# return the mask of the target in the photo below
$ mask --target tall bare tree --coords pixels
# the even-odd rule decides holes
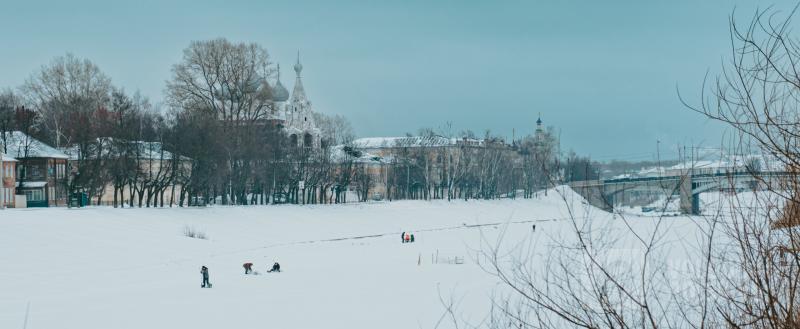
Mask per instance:
[[[4,145],[7,138],[12,131],[16,130],[15,115],[15,111],[21,104],[21,99],[12,89],[7,89],[0,91],[0,145]],[[6,149],[0,149],[0,152],[7,153]]]
[[[221,135],[217,136],[220,140],[217,145],[224,147],[219,151],[227,157],[227,167],[220,173],[225,176],[224,186],[219,186],[223,202],[245,204],[244,190],[253,183],[251,173],[255,165],[252,158],[253,143],[261,142],[255,136],[259,128],[269,125],[270,116],[274,114],[271,90],[267,82],[272,73],[267,50],[257,44],[233,43],[225,39],[217,39],[206,41],[194,41],[184,51],[181,62],[173,66],[171,79],[167,83],[167,100],[173,108],[202,115],[209,115],[220,122]]]
[[[83,127],[74,127],[70,125],[81,117],[107,106],[110,98],[111,80],[94,63],[87,59],[82,59],[70,54],[56,58],[49,64],[42,67],[28,78],[21,88],[30,105],[41,113],[40,117],[47,139],[57,147],[67,146],[76,142]]]

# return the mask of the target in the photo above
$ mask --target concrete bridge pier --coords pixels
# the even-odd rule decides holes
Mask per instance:
[[[614,208],[615,200],[615,194],[609,193],[605,191],[603,191],[602,196],[604,197],[602,209],[609,212],[613,212]]]
[[[693,192],[694,186],[691,175],[682,175],[679,183],[680,205],[680,210],[682,214],[699,215],[700,213],[699,198],[699,194],[694,194]]]
[[[571,188],[586,199],[588,203],[605,211],[612,212],[614,202],[613,194],[607,193],[605,185],[600,181],[582,181],[580,182],[574,182],[570,183]]]

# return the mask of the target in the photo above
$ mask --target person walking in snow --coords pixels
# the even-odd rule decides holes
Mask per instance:
[[[408,232],[406,232],[404,237],[404,241],[407,243],[410,242],[410,236]]]
[[[413,243],[415,240],[413,233],[411,234],[410,235],[410,243]]]
[[[201,287],[202,288],[207,288],[205,287],[211,288],[211,284],[209,281],[209,274],[208,269],[206,266],[202,266],[201,268],[201,272],[203,280]]]
[[[243,266],[245,270],[245,274],[249,274],[252,273],[252,267],[253,263],[249,262],[245,263],[244,262]]]
[[[401,243],[405,243],[406,242],[405,237],[406,232],[402,232],[401,235]]]

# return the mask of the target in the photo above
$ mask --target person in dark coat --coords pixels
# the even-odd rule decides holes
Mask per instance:
[[[203,282],[202,283],[201,288],[207,288],[205,287],[211,288],[211,284],[209,281],[209,274],[208,269],[206,266],[202,266],[201,269],[201,273],[203,278]]]
[[[414,234],[410,234],[410,242],[413,243],[415,241]]]
[[[405,240],[405,233],[407,232],[402,232],[401,235],[401,242],[403,243],[407,242]]]
[[[267,272],[280,272],[280,264],[276,262],[275,262],[271,269]]]
[[[253,263],[247,262],[249,263],[244,263],[243,266],[245,270],[245,274],[249,274],[252,273],[252,267]]]

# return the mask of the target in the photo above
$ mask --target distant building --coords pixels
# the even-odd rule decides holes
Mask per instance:
[[[0,177],[3,179],[0,179],[0,208],[5,207],[15,208],[15,202],[16,166],[17,160],[14,158],[0,152]]]
[[[115,190],[114,181],[109,178],[104,184],[91,191],[85,189],[79,192],[87,193],[91,199],[89,204],[106,205],[114,205],[114,200],[119,205],[130,203],[134,193],[131,184],[153,187],[170,187],[170,193],[165,196],[165,202],[173,203],[176,196],[172,194],[172,187],[179,191],[184,187],[176,181],[181,177],[188,177],[191,172],[191,158],[177,155],[163,148],[163,144],[159,142],[131,141],[125,141],[109,138],[100,138],[95,145],[106,145],[101,152],[97,152],[95,148],[91,149],[91,155],[86,154],[82,156],[79,148],[75,146],[61,149],[69,156],[70,169],[73,173],[80,170],[81,165],[95,165],[94,161],[111,162],[128,161],[130,170],[137,170],[130,175],[136,178],[120,189]],[[98,160],[98,153],[102,153]]]
[[[270,112],[263,116],[259,115],[259,118],[237,119],[243,121],[247,121],[255,125],[270,128],[276,127],[282,130],[290,140],[290,144],[297,147],[316,148],[322,147],[322,132],[317,125],[314,115],[314,110],[303,85],[301,74],[303,66],[300,62],[299,51],[297,61],[293,67],[296,74],[295,83],[291,94],[281,81],[281,69],[278,63],[275,83],[270,83],[265,76],[254,76],[243,86],[246,90],[260,93],[269,91],[272,108]],[[221,99],[227,99],[231,98],[227,88],[221,88],[215,95]],[[232,120],[220,114],[218,120]]]
[[[464,138],[448,138],[440,136],[411,136],[409,137],[373,137],[356,139],[352,143],[355,148],[382,156],[389,156],[396,155],[398,151],[410,149],[449,149],[465,147],[496,146],[507,146],[499,141],[487,141],[478,139]]]
[[[280,67],[278,64],[278,72],[275,84],[272,88],[272,96],[275,108],[274,116],[276,120],[285,131],[292,145],[304,147],[317,148],[321,147],[322,142],[321,135],[321,131],[316,125],[312,104],[307,97],[302,81],[301,74],[303,69],[298,52],[297,63],[293,66],[296,73],[296,78],[293,90],[290,96],[288,91],[282,84],[280,80]]]
[[[436,190],[446,194],[447,187],[442,185],[447,173],[447,165],[457,159],[470,150],[481,148],[494,148],[512,152],[512,148],[501,140],[489,140],[466,138],[448,138],[441,136],[408,136],[404,137],[373,137],[356,139],[351,144],[353,149],[363,154],[356,162],[364,166],[372,177],[374,184],[370,192],[369,198],[377,200],[385,198],[390,193],[387,179],[392,175],[391,169],[395,169],[395,175],[406,173],[410,167],[425,167],[427,172],[426,176],[429,180],[431,190]],[[422,184],[412,184],[411,189],[416,191],[422,188]],[[411,163],[421,160],[428,162],[424,165]]]
[[[5,150],[6,154],[16,158],[16,194],[25,194],[27,207],[42,207],[66,205],[66,168],[68,156],[62,152],[34,138],[19,131],[12,131],[0,136],[0,150]]]
[[[537,148],[541,148],[545,147],[546,142],[545,137],[545,132],[543,126],[543,122],[541,119],[541,114],[537,119],[536,123],[536,127],[534,135],[534,141],[535,145]]]

